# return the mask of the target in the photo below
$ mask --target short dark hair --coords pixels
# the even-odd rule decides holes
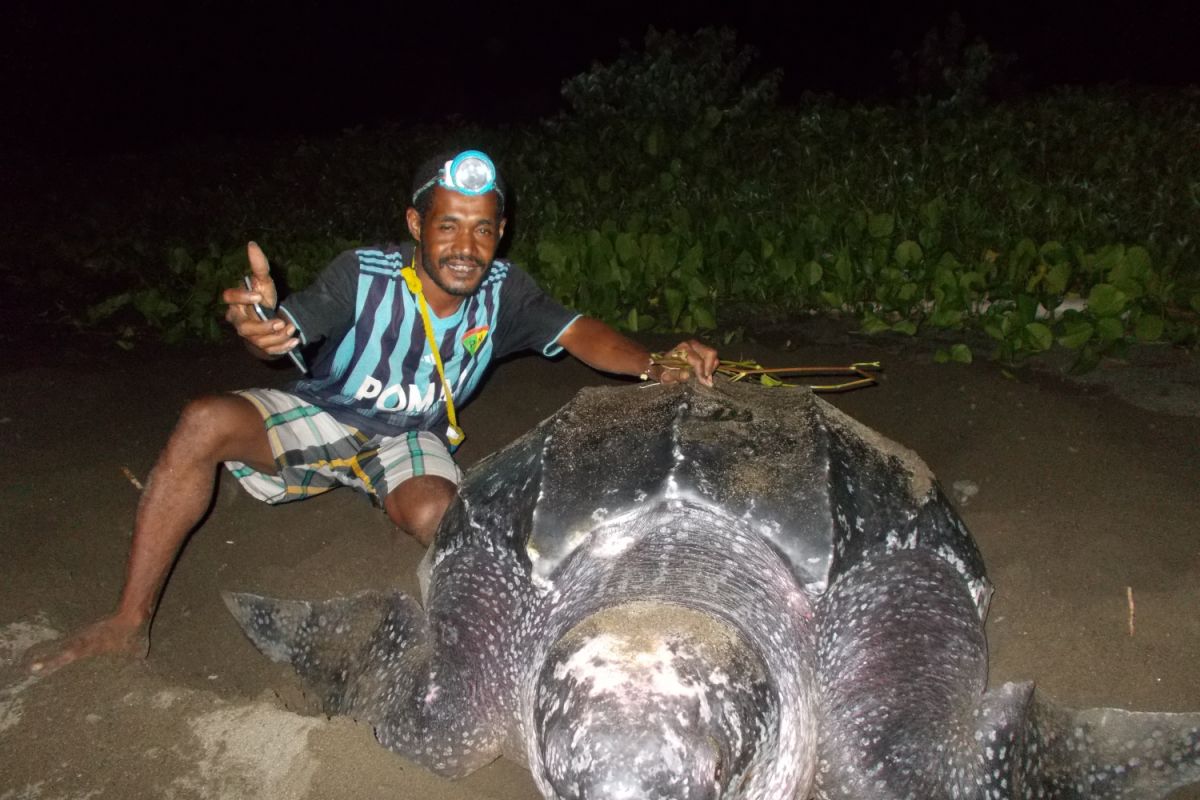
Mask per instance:
[[[433,190],[437,183],[430,181],[439,176],[448,161],[452,160],[463,150],[445,150],[426,160],[419,166],[414,175],[411,188],[412,205],[423,219],[432,206]],[[497,165],[496,169],[495,190],[497,201],[497,216],[503,218],[507,188]]]

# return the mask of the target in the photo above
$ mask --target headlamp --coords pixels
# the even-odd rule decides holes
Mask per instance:
[[[451,160],[447,161],[440,172],[423,185],[413,194],[412,201],[415,206],[418,196],[435,183],[443,187],[468,196],[478,196],[494,190],[501,194],[496,182],[497,173],[494,163],[485,153],[477,150],[468,150],[460,153]]]

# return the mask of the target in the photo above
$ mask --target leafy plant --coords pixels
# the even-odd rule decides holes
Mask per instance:
[[[244,273],[244,242],[251,237],[264,245],[277,274],[292,290],[301,288],[340,248],[397,238],[413,162],[446,144],[479,146],[495,155],[514,192],[508,253],[561,301],[631,331],[711,331],[745,324],[731,309],[775,315],[819,312],[854,317],[865,331],[912,335],[931,329],[952,342],[938,358],[962,363],[984,353],[1011,363],[1056,346],[1076,350],[1080,369],[1137,341],[1196,344],[1200,311],[1200,267],[1194,229],[1200,205],[1200,93],[1068,89],[988,107],[850,106],[823,99],[792,109],[772,104],[778,75],[754,73],[752,53],[724,31],[703,31],[690,35],[650,33],[644,45],[567,82],[568,112],[535,126],[497,129],[355,130],[325,139],[303,139],[257,152],[218,147],[83,172],[74,180],[109,180],[121,190],[107,209],[80,214],[83,223],[46,243],[63,260],[87,265],[88,325],[147,325],[174,339],[221,336],[219,291]]]

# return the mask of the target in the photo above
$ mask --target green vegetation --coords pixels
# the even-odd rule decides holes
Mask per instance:
[[[413,162],[437,146],[472,143],[493,151],[517,194],[508,253],[563,302],[632,331],[704,331],[738,324],[732,309],[774,316],[813,312],[852,315],[866,332],[942,331],[951,343],[938,359],[967,363],[980,341],[991,341],[991,356],[1010,362],[1057,345],[1078,350],[1080,369],[1136,340],[1196,344],[1200,317],[1200,257],[1195,239],[1200,203],[1200,91],[1066,90],[1004,102],[985,102],[983,87],[998,59],[977,42],[965,45],[956,67],[941,69],[944,85],[901,105],[849,105],[821,97],[787,109],[774,103],[779,75],[753,73],[753,54],[726,32],[704,31],[689,37],[651,32],[644,45],[565,83],[566,112],[535,127],[497,130],[379,129],[267,147],[260,153],[188,152],[189,174],[172,173],[172,159],[123,165],[112,208],[84,215],[82,227],[59,232],[54,244],[62,258],[89,265],[96,278],[87,325],[115,325],[129,336],[144,323],[174,339],[220,336],[218,293],[244,273],[244,240],[259,240],[289,288],[301,288],[340,248],[404,236],[402,217]]]

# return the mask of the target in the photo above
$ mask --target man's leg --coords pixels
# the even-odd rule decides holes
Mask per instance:
[[[427,547],[432,543],[435,532],[446,510],[454,499],[457,489],[456,484],[443,477],[432,475],[422,475],[409,478],[388,492],[384,500],[384,508],[390,519],[401,529]]]
[[[123,591],[116,612],[68,638],[56,652],[29,665],[32,672],[48,673],[80,658],[107,653],[144,656],[148,650],[148,626],[169,569],[189,532],[199,523],[212,499],[217,466],[226,461],[239,461],[265,473],[274,474],[277,470],[260,412],[247,399],[233,394],[201,397],[191,402],[185,409],[149,477],[137,512]]]

